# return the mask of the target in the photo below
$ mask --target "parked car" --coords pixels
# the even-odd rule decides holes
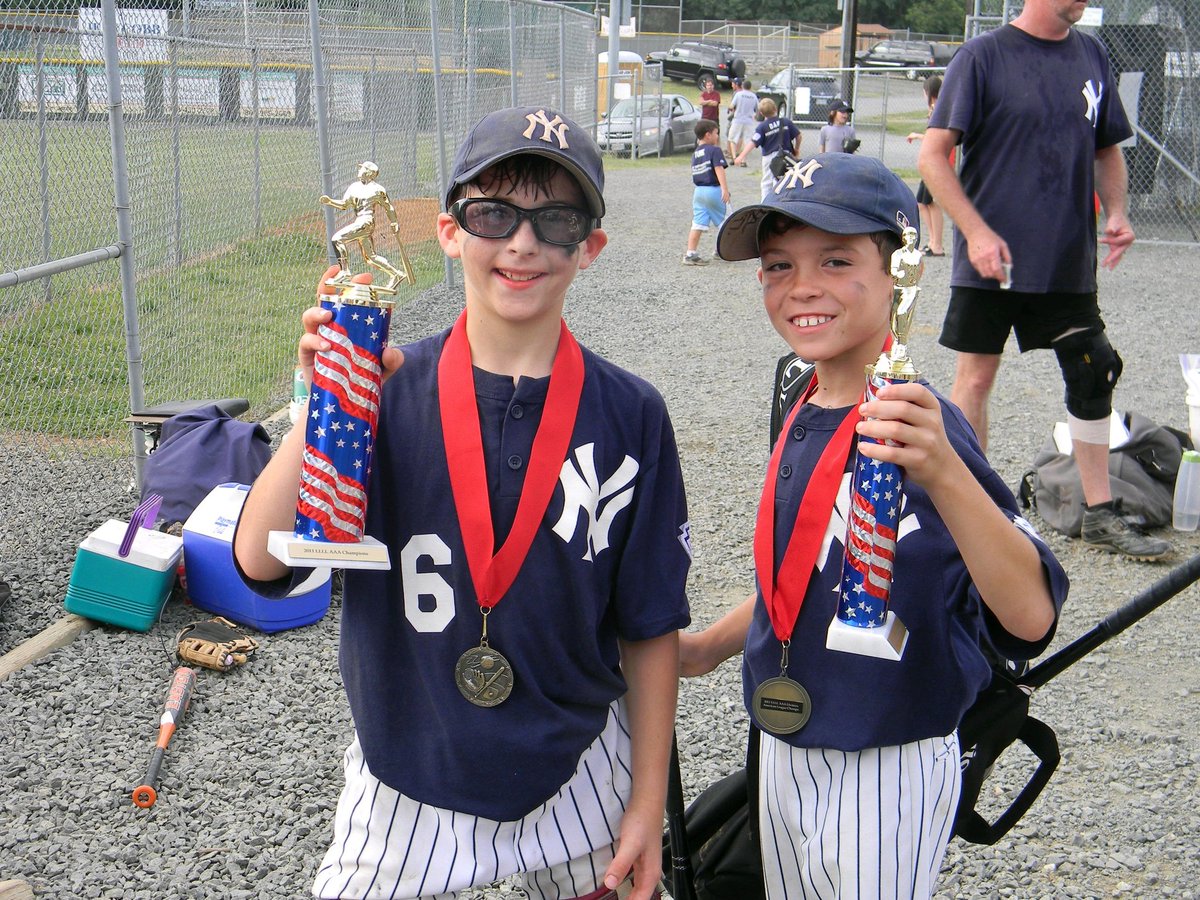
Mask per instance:
[[[679,149],[694,148],[697,144],[694,127],[701,117],[699,109],[686,97],[676,94],[644,95],[639,98],[625,98],[615,103],[611,113],[605,115],[597,128],[597,141],[601,149],[625,155],[645,156],[659,154],[668,155]]]
[[[755,92],[759,99],[769,98],[774,100],[782,117],[790,116],[793,120],[827,123],[831,103],[840,96],[840,87],[836,76],[790,67],[780,71],[769,80],[764,87]],[[796,106],[796,88],[807,88],[809,92],[809,103],[807,112]]]
[[[674,45],[669,51],[653,51],[646,56],[647,63],[661,63],[664,77],[691,82],[702,88],[705,79],[711,77],[718,86],[730,86],[733,77],[745,75],[745,62],[739,57],[731,44],[723,42],[684,41]]]
[[[942,67],[948,64],[955,52],[955,48],[936,42],[921,40],[884,40],[875,44],[867,51],[856,56],[858,66],[867,67],[907,69],[906,75],[911,81],[920,77],[919,68]]]

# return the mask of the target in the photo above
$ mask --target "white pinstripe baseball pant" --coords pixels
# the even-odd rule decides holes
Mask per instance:
[[[624,703],[615,701],[603,731],[581,757],[574,775],[555,795],[519,821],[500,822],[421,804],[380,783],[368,770],[356,735],[344,757],[346,783],[336,809],[333,840],[314,879],[313,896],[321,898],[451,898],[455,892],[524,872],[522,886],[533,900],[580,897],[598,889],[615,852],[613,846],[631,789],[630,737]]]
[[[957,734],[857,752],[795,748],[764,733],[760,748],[760,838],[768,900],[879,900],[883,898],[929,898],[933,893],[951,829],[961,787],[959,743]]]

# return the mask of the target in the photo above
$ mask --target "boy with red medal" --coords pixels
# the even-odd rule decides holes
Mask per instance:
[[[727,220],[718,238],[719,254],[729,260],[760,258],[759,278],[768,317],[793,350],[816,365],[812,385],[790,412],[772,452],[754,538],[758,594],[700,634],[683,635],[680,660],[683,674],[700,674],[744,647],[743,674],[747,708],[762,734],[758,762],[760,843],[767,897],[931,897],[949,836],[961,783],[956,729],[961,716],[991,675],[985,649],[1012,659],[1032,659],[1050,642],[1067,586],[1065,575],[1045,544],[1019,515],[1013,496],[989,466],[962,414],[921,380],[882,385],[871,399],[864,398],[865,368],[876,362],[888,337],[894,286],[890,265],[906,228],[917,225],[916,201],[907,186],[877,159],[836,152],[794,162],[762,204],[742,208]],[[908,629],[908,645],[899,660],[827,648],[827,627],[837,615],[851,493],[853,454],[901,467],[906,476],[895,545],[890,604]]]
[[[458,152],[437,230],[444,253],[462,263],[466,307],[452,329],[382,355],[385,378],[367,502],[367,529],[391,548],[391,571],[347,571],[342,609],[340,666],[355,723],[331,845],[313,884],[316,897],[437,897],[518,874],[529,897],[651,897],[660,876],[663,808],[678,672],[677,630],[689,621],[684,586],[691,554],[677,447],[663,401],[650,385],[579,346],[561,318],[566,290],[605,246],[602,156],[586,130],[549,109],[535,107],[492,112],[474,126]],[[295,495],[302,449],[291,434],[248,496],[234,545],[245,576],[265,592],[283,594],[304,572],[286,570],[265,553],[265,533],[285,523]],[[324,348],[317,330],[327,312],[305,312],[301,364]]]

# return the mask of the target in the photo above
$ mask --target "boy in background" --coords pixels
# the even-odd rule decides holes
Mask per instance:
[[[752,91],[750,81],[734,78],[735,92],[730,101],[729,108],[731,122],[728,131],[728,159],[735,159],[754,133],[758,103],[757,95]],[[745,166],[745,161],[738,165]]]
[[[567,288],[605,247],[602,160],[587,130],[549,109],[533,107],[490,112],[473,127],[457,153],[436,234],[446,255],[462,263],[466,307],[452,329],[381,355],[384,383],[367,497],[366,532],[390,546],[391,571],[346,571],[341,619],[340,668],[355,725],[332,842],[314,880],[314,896],[328,898],[441,896],[517,874],[531,898],[621,896],[649,900],[660,876],[662,821],[678,671],[676,630],[689,620],[684,587],[690,556],[686,507],[673,431],[661,396],[647,383],[578,346],[561,317]],[[282,597],[306,572],[288,569],[265,552],[270,530],[292,530],[304,447],[303,433],[291,432],[247,498],[235,539],[236,560],[257,591]],[[331,316],[319,307],[305,311],[298,358],[308,372],[330,341],[318,330]],[[478,695],[462,660],[487,648],[487,686],[504,675],[495,697]]]
[[[893,299],[892,255],[917,216],[913,192],[877,159],[834,153],[796,162],[764,203],[736,210],[717,236],[720,255],[729,260],[760,258],[758,277],[768,318],[792,350],[816,365],[812,385],[791,409],[771,455],[755,535],[756,594],[706,630],[681,637],[681,672],[701,675],[743,648],[744,702],[763,733],[759,755],[759,839],[768,898],[931,897],[948,840],[961,786],[958,721],[992,675],[984,647],[1008,659],[1032,659],[1051,641],[1068,584],[1064,571],[1032,527],[1019,516],[1013,496],[985,459],[963,414],[922,381],[887,385],[865,402],[863,369],[876,361],[889,334]],[[901,509],[894,552],[890,606],[908,629],[909,640],[899,661],[827,649],[826,631],[839,605],[855,445],[868,468],[875,459],[904,467]],[[784,681],[806,690],[808,718],[791,729],[772,732],[757,699],[764,683]]]
[[[720,94],[712,78],[706,78],[703,83],[702,89],[699,96],[701,117],[704,120],[709,120],[719,124]]]
[[[693,218],[683,263],[687,265],[706,265],[708,261],[699,255],[698,248],[701,237],[710,227],[718,229],[725,219],[730,198],[726,172],[727,162],[719,146],[719,125],[715,122],[702,119],[693,127],[698,141],[692,158],[693,201]]]
[[[942,211],[923,180],[920,180],[916,192],[916,197],[926,238],[922,251],[926,256],[941,257],[945,256],[943,240],[944,221]],[[940,75],[934,75],[925,80],[923,88],[927,101],[928,116],[932,116],[941,89],[942,79]],[[920,132],[910,132],[905,139],[909,143],[922,140],[924,134]],[[951,155],[951,165],[953,165],[953,149]]]
[[[818,138],[818,153],[828,153],[839,152],[854,153],[860,143],[856,136],[854,126],[848,122],[853,110],[844,100],[838,99],[831,104],[828,116],[828,124],[821,127]]]
[[[799,130],[791,119],[784,119],[778,116],[778,109],[775,101],[769,98],[764,98],[758,102],[758,111],[763,119],[756,128],[748,144],[737,157],[736,164],[743,165],[746,156],[756,147],[761,150],[762,175],[760,184],[762,199],[766,199],[769,191],[773,190],[777,181],[771,170],[770,163],[780,152],[786,152],[798,157],[802,137]]]

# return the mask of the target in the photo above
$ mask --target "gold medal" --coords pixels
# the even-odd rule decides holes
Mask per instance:
[[[469,702],[477,706],[487,708],[494,707],[505,701],[511,694],[514,680],[512,667],[506,658],[496,650],[485,644],[469,649],[461,655],[455,666],[455,679],[458,689]]]
[[[792,734],[804,727],[811,715],[811,699],[806,689],[796,681],[781,675],[761,683],[752,698],[752,707],[755,719],[764,730],[776,735]]]

